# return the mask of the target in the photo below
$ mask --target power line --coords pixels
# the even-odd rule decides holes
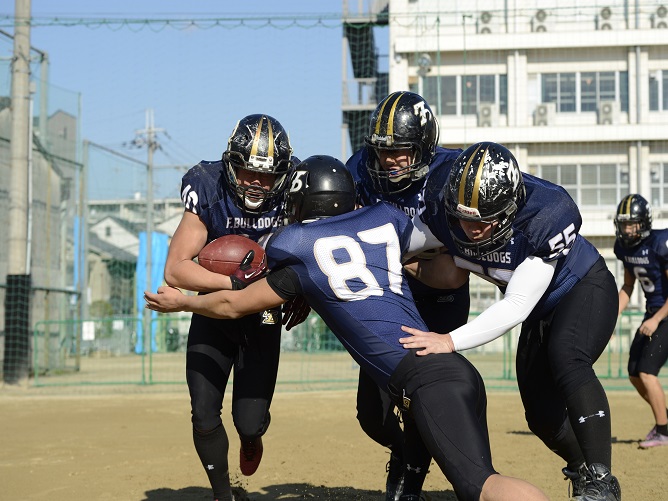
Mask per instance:
[[[72,27],[83,26],[93,29],[104,27],[114,30],[125,28],[137,31],[146,28],[161,30],[167,28],[182,30],[197,28],[201,29],[222,28],[230,29],[242,27],[256,29],[271,27],[278,29],[297,28],[307,29],[324,27],[329,28],[339,28],[343,22],[340,12],[330,14],[277,15],[267,16],[242,15],[238,17],[200,17],[189,14],[177,17],[167,17],[163,18],[153,17],[148,18],[118,17],[111,15],[103,17],[82,17],[72,16],[16,18],[8,15],[0,16],[0,27],[13,27],[19,24],[27,24],[33,27]]]

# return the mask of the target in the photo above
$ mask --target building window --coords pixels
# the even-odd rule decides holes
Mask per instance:
[[[422,95],[438,115],[438,104],[440,98],[440,115],[477,115],[479,103],[499,103],[499,113],[507,114],[507,75],[467,75],[465,76],[431,76],[422,78]],[[440,81],[440,97],[438,90],[439,79]]]
[[[579,202],[584,206],[595,206],[616,205],[619,198],[617,189],[618,185],[617,165],[612,164],[590,165],[580,165],[581,175],[580,198]]]
[[[479,98],[478,91],[478,78],[475,76],[462,76],[462,106],[461,115],[473,115],[477,114],[477,103]]]
[[[668,162],[655,162],[650,164],[651,186],[651,204],[656,207],[662,207],[668,204]]]
[[[650,111],[655,111],[668,110],[668,70],[658,70],[650,73],[649,80],[649,87]]]
[[[597,112],[600,101],[619,101],[621,111],[628,112],[628,72],[622,72],[593,72],[571,73],[552,73],[542,74],[540,79],[541,85],[541,102],[545,103],[552,102],[556,103],[557,112]],[[579,80],[579,97],[577,90]]]
[[[456,77],[452,76],[442,76],[440,77],[426,77],[422,79],[423,86],[422,95],[436,114],[448,115],[452,115],[456,114],[457,104],[457,84]],[[440,79],[440,114],[438,108],[439,100],[438,85]]]
[[[623,112],[629,112],[629,102],[628,79],[628,72],[622,70],[619,74],[620,103],[620,110]]]
[[[529,170],[539,177],[559,185],[565,188],[578,205],[585,207],[591,206],[595,207],[604,206],[615,207],[622,195],[628,192],[628,169],[626,165],[618,164],[572,164],[568,165],[550,165],[534,166]]]
[[[111,237],[111,228],[110,226],[106,226],[105,229],[105,236],[107,237]]]
[[[551,73],[541,75],[541,97],[543,103],[553,102],[557,104],[556,109],[560,112],[572,112],[576,111],[576,73]]]
[[[507,75],[499,75],[499,114],[507,114],[508,104],[508,92]]]
[[[577,200],[577,166],[573,165],[544,165],[536,167],[534,171],[537,176],[563,187],[571,196],[575,200]]]

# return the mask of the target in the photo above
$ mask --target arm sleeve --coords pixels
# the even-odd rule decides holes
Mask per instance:
[[[545,262],[541,258],[533,256],[523,261],[516,269],[508,285],[503,299],[488,308],[472,321],[450,332],[456,351],[478,347],[497,338],[526,319],[534,308],[549,286],[553,277],[556,265],[555,261]]]
[[[277,270],[272,270],[266,277],[268,284],[276,294],[287,301],[301,294],[301,285],[295,271],[288,267],[284,267]]]
[[[406,253],[403,257],[403,262],[418,254],[424,251],[436,248],[440,248],[444,245],[432,232],[427,225],[423,222],[419,216],[415,216],[412,221],[413,223],[413,230],[410,236],[410,241],[408,249]]]

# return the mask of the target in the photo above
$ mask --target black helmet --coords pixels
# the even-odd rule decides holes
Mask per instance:
[[[325,155],[313,155],[298,164],[293,175],[290,187],[287,195],[286,210],[290,221],[301,221],[333,216],[352,211],[355,207],[356,197],[355,183],[351,174],[341,161],[335,158]]]
[[[513,233],[512,225],[520,204],[525,198],[525,190],[520,168],[513,154],[504,146],[491,142],[481,142],[468,147],[456,160],[451,170],[445,189],[444,199],[450,231],[455,243],[460,251],[468,255],[478,258],[500,249],[509,241]],[[490,238],[474,243],[467,239],[460,227],[458,220],[482,222],[499,222],[492,230]]]
[[[424,178],[429,169],[429,165],[434,155],[439,133],[438,124],[432,110],[424,99],[418,94],[403,91],[392,93],[380,102],[371,117],[368,134],[365,138],[368,154],[367,168],[373,182],[374,187],[378,192],[386,194],[398,193],[408,188],[414,181]],[[379,150],[402,150],[407,149],[411,151],[411,161],[408,167],[397,172],[388,172],[379,163]]]
[[[622,246],[628,248],[633,247],[649,236],[652,225],[652,219],[651,208],[649,202],[639,194],[629,194],[622,199],[617,208],[616,215],[614,221],[616,232],[616,237],[620,242]],[[623,229],[623,225],[628,223],[636,223],[639,225],[637,231],[632,234],[628,234]]]
[[[222,157],[228,185],[236,193],[235,202],[237,206],[248,213],[259,214],[269,211],[278,204],[284,192],[293,169],[292,152],[288,135],[281,124],[274,118],[268,115],[254,114],[242,118],[237,124],[228,140],[228,146]],[[242,186],[237,179],[238,169],[273,175],[275,179],[272,187],[268,190],[256,185]]]

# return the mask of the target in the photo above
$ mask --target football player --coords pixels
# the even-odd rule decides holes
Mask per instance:
[[[416,231],[410,247],[413,253],[424,248],[446,246],[454,261],[437,258],[413,264],[413,271],[434,285],[448,285],[440,270],[454,264],[467,273],[472,272],[498,286],[505,296],[467,324],[443,335],[407,327],[408,336],[401,339],[405,347],[418,350],[419,355],[455,352],[480,346],[497,338],[518,324],[522,324],[516,360],[518,383],[529,428],[552,450],[568,463],[563,472],[572,480],[573,499],[583,501],[620,501],[621,493],[618,481],[611,473],[611,421],[607,396],[593,369],[593,365],[607,345],[616,322],[617,291],[614,279],[596,248],[578,233],[582,222],[577,205],[563,188],[521,172],[516,159],[508,149],[498,143],[482,142],[466,148],[449,172],[443,171],[430,175],[425,192],[425,210],[415,219]]]
[[[624,265],[624,282],[619,291],[619,314],[625,309],[629,302],[636,280],[640,283],[646,302],[644,318],[635,335],[630,348],[628,371],[630,380],[640,395],[651,407],[656,424],[639,445],[644,448],[668,445],[668,419],[665,394],[658,377],[659,371],[668,359],[668,322],[664,322],[668,314],[668,229],[653,230],[651,208],[647,200],[638,194],[631,194],[624,197],[618,205],[614,221],[616,232],[615,255]]]
[[[261,114],[253,114],[240,119],[231,134],[221,160],[200,162],[183,176],[181,191],[185,211],[171,241],[164,272],[165,280],[168,285],[202,293],[225,289],[238,289],[244,286],[244,274],[231,277],[210,272],[192,260],[207,243],[223,235],[239,234],[261,243],[280,225],[285,192],[295,161],[287,132],[275,118]],[[214,499],[228,501],[232,499],[228,469],[228,437],[221,420],[221,411],[225,390],[231,371],[235,371],[232,400],[232,417],[241,442],[240,467],[243,475],[252,475],[259,465],[263,450],[262,437],[270,423],[269,409],[275,387],[278,367],[281,325],[281,311],[275,308],[240,319],[228,320],[214,319],[198,314],[192,316],[187,345],[186,376],[191,399],[193,436],[195,447],[212,487]]]
[[[298,295],[303,295],[376,385],[386,388],[403,410],[411,415],[430,453],[453,486],[458,499],[465,501],[513,500],[535,501],[547,499],[541,491],[525,481],[500,475],[493,469],[486,420],[486,396],[482,379],[474,367],[462,356],[456,353],[422,357],[404,349],[399,342],[402,324],[425,330],[402,272],[401,255],[407,248],[412,228],[411,220],[403,211],[383,202],[354,211],[356,200],[354,180],[341,162],[331,157],[313,156],[301,163],[293,178],[288,196],[287,211],[296,222],[282,228],[270,239],[266,250],[271,273],[241,291],[221,291],[199,296],[186,296],[174,288],[160,287],[157,293],[144,293],[148,308],[161,312],[190,311],[216,318],[239,318],[263,309],[273,308]]]
[[[462,151],[438,147],[439,132],[438,123],[429,105],[420,95],[405,91],[392,93],[381,101],[372,114],[364,146],[345,163],[356,181],[359,204],[365,206],[384,201],[396,206],[412,217],[417,213],[422,189],[430,171],[441,165],[447,170]],[[395,501],[403,493],[419,496],[431,459],[422,446],[411,439],[404,454],[404,437],[394,405],[385,391],[377,386],[365,371],[360,371],[357,399],[357,418],[366,434],[379,444],[389,448],[391,455],[387,466],[386,501]],[[421,316],[431,331],[449,332],[467,322],[470,303],[468,280],[462,287],[455,289],[433,289],[409,275],[408,283]],[[411,435],[411,420],[404,420],[407,433]]]

